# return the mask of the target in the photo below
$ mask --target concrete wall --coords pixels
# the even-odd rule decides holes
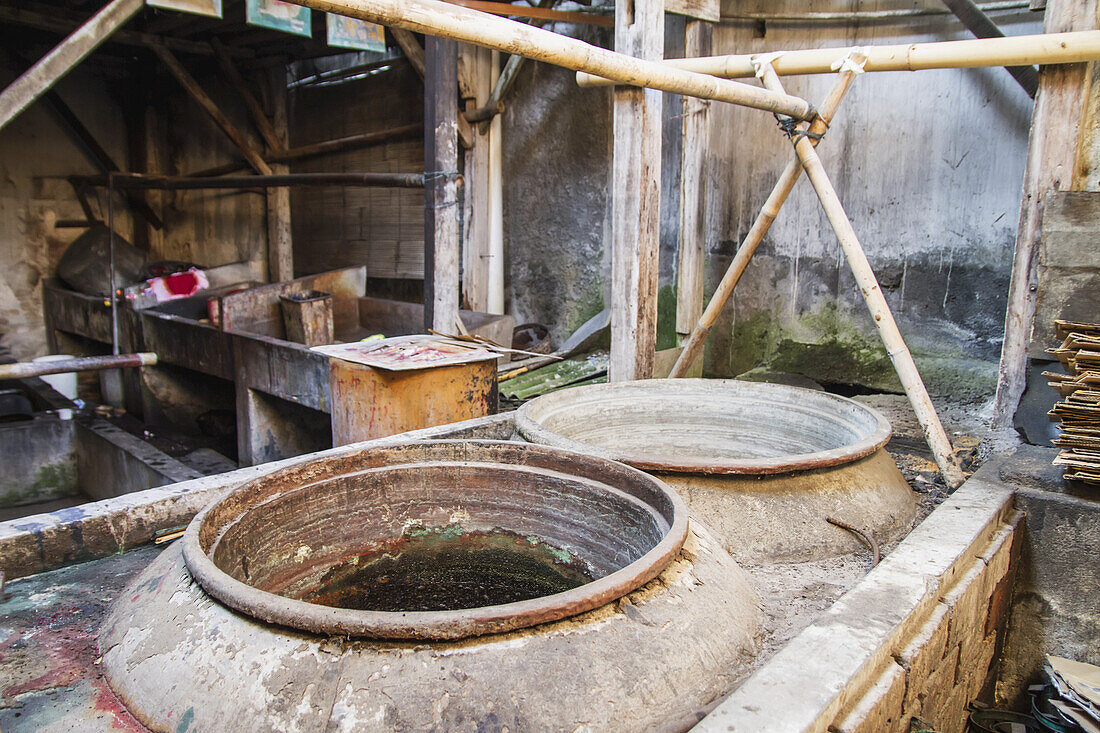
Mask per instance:
[[[1032,102],[1004,70],[996,68],[865,75],[857,81],[820,152],[933,393],[965,397],[990,393],[994,388]],[[511,305],[518,321],[544,321],[559,340],[610,297],[608,180],[610,159],[610,92],[605,89],[577,89],[570,72],[534,63],[523,72],[505,115],[505,221]],[[819,380],[900,390],[886,354],[812,190],[804,181],[796,188],[710,338],[706,358],[707,374],[726,377],[760,366],[805,373]],[[708,293],[715,287],[790,153],[770,114],[715,103],[712,115],[706,279]],[[723,23],[715,34],[715,53],[743,53],[796,48],[950,40],[969,36],[949,15],[931,15],[890,22],[783,24]],[[679,99],[666,94],[661,264],[661,332],[666,345],[670,337],[677,248]],[[837,0],[797,1],[738,0],[723,3],[723,12],[789,12],[890,9],[898,5]],[[791,78],[789,91],[820,101],[833,81],[830,76]],[[996,16],[1010,35],[1039,31],[1039,16],[1024,11]],[[666,22],[666,55],[677,55],[682,44],[683,20]],[[573,28],[584,39],[607,45],[607,33]]]

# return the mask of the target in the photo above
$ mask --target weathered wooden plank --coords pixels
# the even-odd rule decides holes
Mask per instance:
[[[19,77],[0,93],[0,129],[4,128],[7,124],[69,72],[144,6],[144,0],[112,0],[108,4]]]
[[[262,175],[270,175],[272,170],[250,143],[248,139],[228,118],[179,61],[166,47],[154,47],[154,51],[169,69],[176,79],[204,110],[239,150],[256,172]]]
[[[488,311],[490,212],[489,170],[490,160],[490,137],[487,130],[483,135],[475,129],[473,147],[466,151],[464,198],[466,210],[466,223],[462,254],[462,302],[471,310]],[[485,105],[492,90],[491,75],[491,50],[464,44],[460,48],[460,83],[465,76],[464,96],[469,95],[467,108],[478,108]]]
[[[690,97],[684,97],[681,126],[682,134],[680,224],[680,239],[678,265],[676,328],[680,344],[688,339],[703,312],[707,216],[707,166],[709,147],[710,105],[708,101]],[[686,23],[685,40],[685,55],[690,56],[707,56],[712,54],[713,26],[707,21],[691,20]],[[701,373],[702,361],[697,360],[689,374],[697,376]]]
[[[1027,356],[1035,314],[1037,289],[1037,261],[1043,211],[1048,195],[1054,191],[1070,189],[1073,185],[1078,151],[1083,119],[1091,78],[1088,64],[1071,64],[1042,67],[1032,120],[1024,180],[1024,188],[1005,318],[1005,329],[994,408],[993,425],[1002,427],[1010,425],[1026,384]],[[1049,0],[1044,19],[1044,31],[1050,33],[1097,29],[1097,0]]]
[[[426,70],[425,51],[412,33],[401,28],[391,27],[390,31],[398,43],[410,64],[420,77],[422,81],[426,81]],[[457,118],[457,131],[464,148],[469,149],[474,146],[474,133],[465,118],[460,115]]]
[[[290,187],[267,189],[268,251],[268,278],[272,283],[293,279],[293,256]],[[275,150],[285,150],[288,142],[287,90],[285,69],[280,65],[270,71],[269,80],[270,96],[273,114],[270,122],[272,139],[267,143]],[[274,174],[290,173],[290,167],[285,163],[270,164]],[[267,120],[262,110],[257,109],[253,114],[259,120]]]
[[[611,346],[609,378],[612,382],[651,377],[656,340],[661,152],[661,94],[655,91],[631,87],[616,87],[613,93],[612,263]],[[662,0],[637,0],[616,5],[616,51],[649,60],[659,60],[663,55],[664,17]]]
[[[429,36],[425,56],[425,266],[425,327],[451,333],[455,327],[459,306],[459,278],[460,256],[458,219],[459,211],[457,192],[457,42]]]
[[[720,4],[718,0],[665,0],[665,12],[688,16],[695,19],[716,22],[720,21]]]

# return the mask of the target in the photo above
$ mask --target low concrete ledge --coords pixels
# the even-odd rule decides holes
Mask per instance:
[[[45,514],[35,515],[0,523],[0,570],[10,580],[105,556],[152,540],[156,532],[188,523],[195,514],[220,494],[256,477],[298,462],[301,458],[291,458],[106,499]],[[515,431],[512,413],[506,413],[344,446],[313,454],[318,457],[343,455],[367,448],[417,440],[455,438],[510,439]]]
[[[974,572],[981,576],[996,556],[996,572],[1007,573],[1012,528],[1017,520],[1013,507],[1013,488],[999,480],[994,468],[979,471],[911,532],[879,565],[818,619],[787,644],[696,726],[696,731],[775,732],[842,730],[908,730],[900,702],[893,716],[885,714],[882,706],[905,698],[907,683],[897,681],[899,663],[895,659],[939,611],[941,621],[928,634],[950,633],[952,613],[964,594],[969,598],[988,587],[980,583],[969,593]],[[930,674],[940,671],[947,689],[955,690],[957,665],[945,665],[940,659]],[[877,715],[882,719],[868,728],[865,724]],[[962,689],[971,689],[968,679]],[[954,647],[948,654],[960,654]]]

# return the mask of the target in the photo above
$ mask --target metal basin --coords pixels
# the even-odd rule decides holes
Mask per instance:
[[[529,441],[611,458],[656,474],[679,491],[697,516],[716,532],[734,558],[748,562],[800,561],[857,551],[862,547],[858,539],[825,521],[827,515],[872,533],[882,543],[906,532],[916,512],[916,501],[903,476],[883,448],[892,434],[889,424],[878,412],[847,398],[801,388],[727,380],[651,380],[574,388],[537,398],[521,407],[516,416],[517,431]]]
[[[604,460],[522,443],[438,441],[375,449],[347,457],[318,459],[251,481],[198,514],[183,537],[183,552],[188,569],[207,593],[234,609],[269,622],[321,633],[396,639],[449,639],[504,631],[558,619],[601,606],[641,586],[659,574],[683,544],[687,531],[686,509],[677,494],[645,473]]]

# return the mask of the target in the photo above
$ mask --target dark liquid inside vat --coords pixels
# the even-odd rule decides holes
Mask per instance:
[[[585,564],[562,550],[541,541],[501,530],[468,533],[450,530],[421,530],[369,553],[357,556],[329,570],[317,588],[302,595],[301,600],[316,604],[350,609],[394,612],[455,610],[497,605],[531,599],[576,588],[594,579]]]

